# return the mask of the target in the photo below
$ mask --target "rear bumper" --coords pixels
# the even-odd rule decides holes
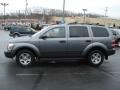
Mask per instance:
[[[14,54],[12,52],[6,51],[4,53],[7,58],[13,58],[14,56]]]
[[[116,50],[112,49],[110,50],[108,50],[108,56],[113,55],[115,54]]]

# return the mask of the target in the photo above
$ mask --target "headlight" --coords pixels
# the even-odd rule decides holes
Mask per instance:
[[[7,47],[7,50],[10,51],[13,49],[14,45],[13,43],[9,43]]]

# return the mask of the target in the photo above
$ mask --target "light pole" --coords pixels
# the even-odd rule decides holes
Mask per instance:
[[[9,4],[7,3],[0,3],[3,7],[4,9],[4,23],[5,25],[5,21],[6,17],[5,18],[6,12],[5,13],[6,9],[5,11],[7,5]]]
[[[86,22],[85,17],[86,19],[86,13],[87,9],[83,9],[84,15],[84,22],[83,20],[84,24]]]
[[[65,0],[63,0],[63,22],[65,22]]]
[[[45,9],[43,7],[43,12],[42,23],[43,25],[45,22]]]
[[[105,13],[104,20],[105,18],[104,22],[104,26],[106,24],[106,20],[108,9],[108,7],[106,7],[105,9]]]
[[[19,20],[19,24],[21,20],[20,15],[21,17],[20,13],[20,9],[19,12],[19,16],[18,14],[19,19],[18,22]]]
[[[25,0],[26,5],[25,6],[25,19],[27,19],[28,7],[28,2],[29,1]]]

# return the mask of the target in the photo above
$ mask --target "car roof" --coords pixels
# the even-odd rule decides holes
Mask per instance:
[[[56,25],[51,25],[51,27],[56,27],[69,26],[88,26],[101,27],[106,27],[106,26],[94,25],[82,24],[58,24]]]

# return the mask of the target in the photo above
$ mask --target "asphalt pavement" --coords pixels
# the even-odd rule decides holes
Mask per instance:
[[[4,56],[4,50],[6,49],[8,40],[10,39],[10,38],[8,34],[10,33],[7,31],[0,30],[0,90],[120,90],[120,51],[119,49],[117,50],[115,55],[109,57],[109,60],[104,62],[100,67],[96,68],[89,66],[87,62],[82,62],[74,61],[54,63],[37,63],[33,66],[28,68],[22,68],[16,65],[16,64],[15,60],[13,60],[9,59]]]

